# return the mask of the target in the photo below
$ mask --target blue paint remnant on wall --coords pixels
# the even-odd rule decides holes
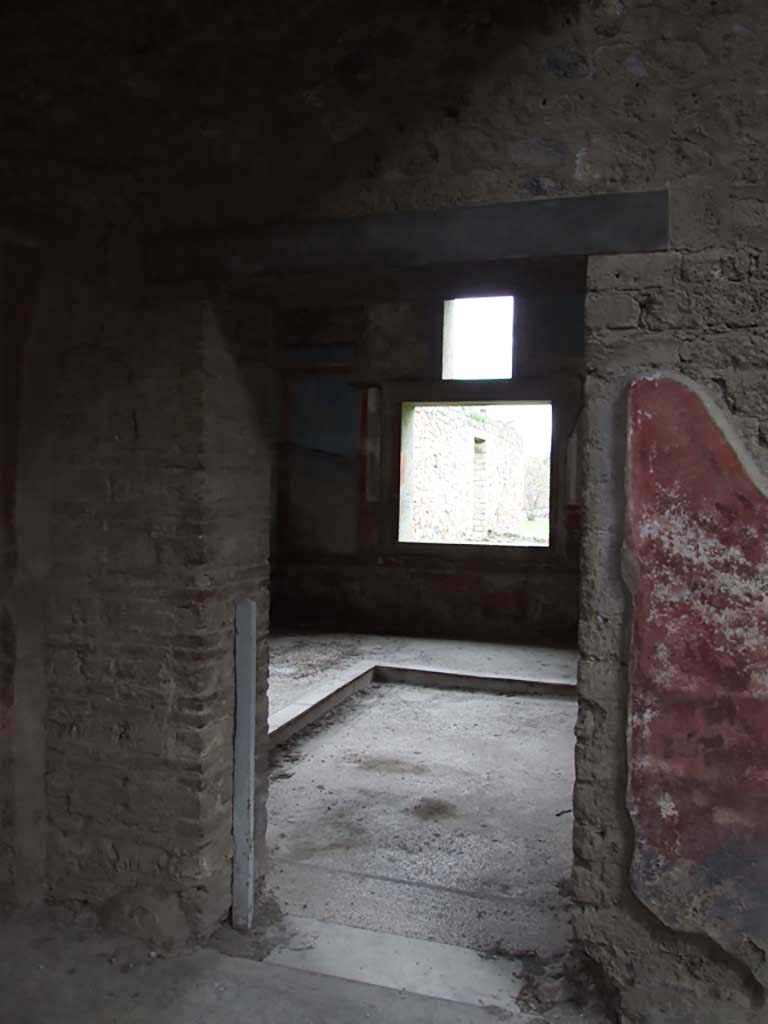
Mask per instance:
[[[361,392],[346,380],[334,374],[320,373],[296,375],[287,384],[288,442],[305,449],[325,452],[350,458],[357,453],[361,406]]]
[[[351,344],[344,344],[340,345],[316,345],[287,347],[283,353],[283,358],[286,363],[296,366],[316,365],[331,366],[351,366],[353,362],[355,353],[355,346]]]

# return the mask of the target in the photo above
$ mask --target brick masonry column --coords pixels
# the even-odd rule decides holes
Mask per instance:
[[[111,923],[162,941],[208,931],[229,910],[230,892],[234,605],[243,596],[258,600],[263,638],[267,631],[268,569],[269,443],[261,400],[267,377],[251,388],[265,327],[260,323],[248,360],[237,352],[249,327],[229,317],[228,334],[204,286],[198,284],[148,285],[143,279],[137,246],[92,239],[49,255],[36,329],[24,365],[18,507],[29,512],[19,530],[21,577],[18,596],[29,612],[22,634],[42,638],[40,653],[28,647],[26,672],[42,694],[47,848],[46,883],[49,900],[99,907]],[[262,656],[262,691],[266,684],[266,658]],[[264,698],[259,713],[267,730]]]

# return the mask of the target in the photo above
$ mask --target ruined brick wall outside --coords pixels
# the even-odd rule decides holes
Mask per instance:
[[[472,536],[475,489],[474,478],[474,432],[462,409],[414,408],[412,421],[413,437],[412,462],[404,468],[410,483],[411,497],[409,540],[468,542]],[[401,537],[404,525],[401,521]]]
[[[522,442],[513,426],[474,420],[468,410],[426,406],[413,410],[413,464],[408,469],[411,491],[411,521],[414,539],[437,542],[472,543],[488,538],[489,531],[511,531],[522,512],[523,459]],[[476,439],[481,439],[482,451],[477,451]]]
[[[46,727],[47,879],[49,899],[102,907],[112,923],[156,936],[208,930],[229,907],[229,831],[231,826],[232,656],[234,605],[241,595],[258,598],[265,632],[267,472],[256,439],[257,419],[245,398],[222,332],[214,329],[210,302],[202,286],[148,286],[143,282],[135,245],[90,243],[82,249],[65,248],[49,257],[37,327],[25,365],[22,448],[24,493],[36,495],[39,524],[25,542],[41,564],[46,596],[42,609],[47,703]]]

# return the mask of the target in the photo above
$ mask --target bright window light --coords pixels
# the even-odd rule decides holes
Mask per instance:
[[[444,302],[443,355],[442,379],[447,380],[508,379],[512,377],[513,355],[514,296],[506,296],[455,299]]]
[[[552,406],[549,402],[487,404],[405,403],[402,408],[399,538],[400,542],[548,547],[550,543],[550,495],[552,428]]]

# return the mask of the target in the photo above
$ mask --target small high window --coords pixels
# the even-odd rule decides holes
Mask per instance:
[[[402,430],[399,535],[400,542],[547,547],[550,543],[550,472],[552,425],[552,406],[549,402],[519,403],[488,404],[404,403],[402,409]]]
[[[452,299],[444,303],[442,379],[449,380],[511,379],[513,370],[514,297],[510,295],[488,297]]]

